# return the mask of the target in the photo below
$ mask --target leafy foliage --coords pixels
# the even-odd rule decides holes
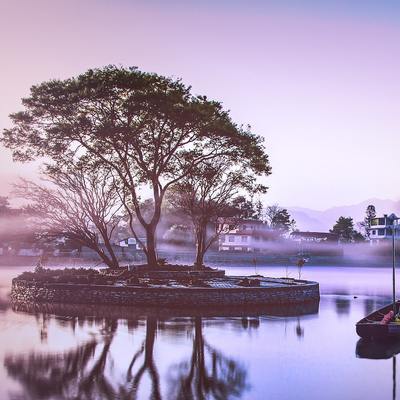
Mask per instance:
[[[363,227],[365,231],[365,235],[369,238],[370,234],[370,231],[372,219],[374,219],[376,216],[376,210],[374,205],[368,205],[367,210],[366,208],[366,213],[362,226]]]
[[[15,279],[35,282],[52,283],[64,283],[87,284],[109,284],[112,278],[101,275],[97,270],[85,268],[48,269],[44,268],[37,272],[24,272]]]
[[[273,229],[277,230],[283,234],[295,230],[295,221],[290,215],[287,209],[279,207],[277,204],[267,207],[265,212],[269,226]]]
[[[144,73],[135,68],[124,68],[110,66],[100,69],[92,69],[72,79],[50,81],[32,87],[29,98],[23,99],[24,111],[10,115],[14,126],[3,131],[2,143],[13,151],[14,160],[26,161],[45,156],[53,159],[52,169],[62,165],[67,160],[96,169],[108,168],[120,185],[122,202],[130,216],[134,214],[146,232],[146,243],[142,244],[150,265],[156,265],[155,236],[157,226],[160,220],[162,203],[168,188],[185,177],[196,167],[204,162],[227,156],[233,164],[239,162],[257,175],[270,174],[270,168],[261,137],[252,133],[249,127],[244,128],[235,124],[219,102],[209,100],[204,96],[194,96],[181,81],[163,77],[156,74]],[[147,218],[142,214],[140,192],[143,185],[150,187],[154,202],[153,212]]]
[[[357,241],[364,241],[365,239],[363,235],[359,232],[354,229],[354,225],[353,218],[349,217],[345,217],[341,216],[330,231],[332,233],[336,234],[341,242],[349,243]]]

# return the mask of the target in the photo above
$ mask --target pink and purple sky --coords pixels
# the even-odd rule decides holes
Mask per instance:
[[[372,197],[400,199],[399,179],[400,153],[400,3],[396,1],[284,1],[221,1],[35,0],[1,0],[0,5],[0,129],[9,126],[8,114],[21,109],[20,99],[28,94],[31,85],[53,78],[66,78],[80,73],[91,67],[119,64],[181,78],[193,87],[194,92],[222,101],[236,122],[250,124],[254,132],[264,136],[274,173],[265,182],[271,187],[264,202],[324,209],[332,206],[356,203]],[[8,149],[0,148],[0,194],[6,194],[16,176],[33,176],[36,166],[31,164],[24,165],[13,163]]]

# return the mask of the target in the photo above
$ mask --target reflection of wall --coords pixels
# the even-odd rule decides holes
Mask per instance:
[[[104,318],[115,319],[126,319],[128,324],[133,324],[144,315],[152,316],[158,319],[181,317],[235,317],[242,318],[246,320],[257,319],[260,315],[279,316],[296,316],[317,314],[319,310],[319,302],[315,301],[289,305],[273,305],[222,307],[209,307],[205,308],[193,307],[157,307],[101,305],[88,304],[84,305],[80,304],[42,303],[12,302],[12,309],[17,312],[25,312],[33,314],[39,313],[69,317],[73,316],[84,320],[87,315]],[[4,306],[6,309],[10,303],[4,301]],[[235,319],[230,318],[229,321],[235,321]]]

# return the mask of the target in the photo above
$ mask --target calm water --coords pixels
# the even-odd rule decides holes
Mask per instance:
[[[392,399],[395,394],[394,363],[392,358],[379,360],[362,358],[366,352],[381,356],[392,349],[361,349],[361,354],[357,357],[356,348],[358,340],[354,325],[362,316],[390,300],[391,286],[391,269],[380,269],[312,267],[303,269],[302,278],[321,282],[321,300],[319,306],[302,312],[312,312],[306,315],[281,316],[281,311],[250,315],[232,311],[221,316],[182,312],[178,314],[140,310],[124,310],[122,318],[111,308],[51,307],[45,310],[16,311],[4,304],[0,312],[0,399],[234,399]],[[10,279],[25,268],[0,268],[0,292],[4,298],[9,290]],[[268,276],[286,276],[286,271],[281,267],[258,268],[258,272]],[[252,274],[254,270],[236,267],[227,271],[232,274]],[[293,278],[298,274],[294,268],[288,272]]]

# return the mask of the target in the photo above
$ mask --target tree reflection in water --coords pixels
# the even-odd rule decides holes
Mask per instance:
[[[130,388],[127,390],[125,386],[120,387],[119,391],[123,398],[136,399],[139,386],[142,379],[146,371],[148,372],[151,382],[152,391],[151,392],[151,399],[157,400],[161,399],[159,375],[154,359],[154,347],[157,329],[157,322],[156,318],[148,316],[147,319],[145,340],[141,347],[134,355],[127,371],[127,383],[131,381]],[[133,374],[133,368],[138,359],[144,354],[143,361],[136,374]]]
[[[190,399],[227,399],[232,397],[236,397],[240,398],[246,387],[246,371],[233,360],[227,357],[208,344],[204,339],[202,329],[202,321],[201,317],[194,317],[194,333],[192,354],[190,360],[182,363],[171,369],[175,371],[175,376],[170,375],[170,392],[168,398],[181,400]]]
[[[114,366],[110,349],[117,332],[118,319],[103,319],[101,326],[102,339],[95,338],[71,350],[58,353],[32,353],[28,355],[8,355],[4,362],[8,374],[20,383],[24,392],[16,398],[36,400],[41,399],[73,399],[78,400],[117,399],[136,399],[143,379],[147,375],[150,381],[150,399],[162,400],[159,374],[154,356],[157,329],[168,329],[165,325],[160,324],[156,316],[148,316],[146,320],[146,331],[144,340],[133,355],[122,379],[113,379],[111,373]],[[193,345],[190,361],[172,367],[177,371],[177,375],[169,381],[174,390],[168,394],[167,399],[205,399],[224,399],[241,396],[246,387],[246,371],[233,360],[227,357],[204,341],[201,316],[193,319],[187,319],[184,328],[192,330]],[[39,330],[43,327],[42,319],[37,319]],[[76,325],[76,320],[70,320],[69,324]],[[131,321],[130,326],[139,326]],[[82,323],[81,318],[77,323]],[[97,318],[96,325],[100,322]]]
[[[69,351],[60,353],[41,354],[33,353],[27,356],[23,355],[11,355],[6,357],[4,363],[9,375],[21,383],[29,399],[47,399],[51,398],[64,399],[80,399],[111,398],[112,386],[104,374],[107,357],[117,326],[117,321],[105,320],[103,332],[105,337],[101,344],[94,339]],[[101,345],[100,355],[94,360],[96,352]]]

